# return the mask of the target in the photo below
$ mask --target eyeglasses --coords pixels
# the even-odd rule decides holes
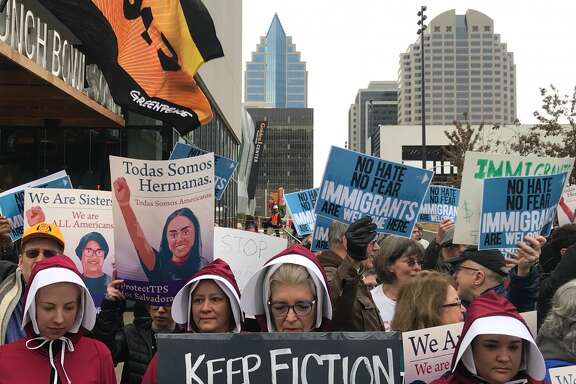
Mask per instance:
[[[289,305],[288,303],[280,302],[273,302],[269,301],[268,304],[271,310],[273,316],[279,318],[286,317],[291,308],[298,317],[302,317],[310,314],[313,308],[316,303],[316,299],[315,299],[311,301],[302,301],[298,302],[293,305]]]
[[[464,269],[473,271],[478,272],[480,271],[480,269],[468,267],[460,265],[455,268],[455,271],[460,271],[458,270]]]
[[[101,257],[105,256],[105,251],[101,249],[84,248],[84,254],[89,257],[91,257],[95,254],[96,256]]]
[[[459,307],[463,304],[462,303],[460,299],[461,298],[457,298],[455,302],[453,303],[445,304],[441,306],[443,307]]]
[[[55,256],[59,254],[59,252],[54,250],[44,249],[29,249],[24,252],[25,256],[32,259],[36,258],[42,253],[43,256],[47,258]]]

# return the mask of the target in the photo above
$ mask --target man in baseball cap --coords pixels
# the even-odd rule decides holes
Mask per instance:
[[[26,334],[21,327],[22,315],[21,298],[24,293],[26,285],[29,280],[33,266],[41,260],[63,253],[65,247],[64,238],[61,231],[56,225],[45,222],[41,222],[29,227],[24,231],[21,241],[21,250],[17,266],[7,261],[0,261],[0,308],[5,309],[0,312],[0,345],[16,341]]]
[[[464,303],[468,304],[475,298],[488,292],[493,291],[505,297],[513,303],[520,312],[534,310],[535,301],[538,286],[537,272],[530,267],[537,261],[540,254],[540,243],[537,238],[527,237],[525,242],[518,242],[519,248],[515,253],[511,253],[511,258],[508,263],[518,265],[509,271],[507,267],[507,261],[500,250],[479,250],[473,246],[466,248],[460,256],[446,260],[454,266],[454,277],[456,281],[459,296]],[[508,285],[503,284],[508,280]]]

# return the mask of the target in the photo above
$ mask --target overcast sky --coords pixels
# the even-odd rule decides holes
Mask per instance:
[[[309,83],[308,96],[308,108],[314,108],[314,170],[315,186],[319,185],[331,144],[343,147],[347,138],[348,110],[359,88],[366,88],[370,80],[397,80],[399,55],[417,38],[417,13],[422,3],[409,0],[400,1],[382,0],[243,0],[243,69],[260,37],[265,35],[275,13],[277,13],[287,34],[293,37],[293,41],[307,65]],[[508,51],[513,52],[517,71],[517,99],[518,117],[522,123],[534,123],[533,112],[541,106],[540,88],[553,84],[568,94],[576,84],[576,39],[573,26],[576,13],[576,2],[555,0],[533,2],[481,0],[436,0],[427,4],[428,21],[448,9],[456,9],[457,14],[464,14],[468,7],[482,12],[494,20],[494,32],[501,35],[501,41],[508,44]]]

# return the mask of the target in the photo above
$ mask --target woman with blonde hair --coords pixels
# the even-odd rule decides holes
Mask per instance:
[[[451,278],[447,275],[434,271],[422,271],[402,287],[399,293],[394,316],[391,325],[392,330],[404,332],[443,325],[461,322],[466,311],[459,298],[456,290],[451,284]]]

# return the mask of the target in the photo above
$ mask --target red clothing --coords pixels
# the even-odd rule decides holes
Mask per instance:
[[[431,384],[479,384],[486,383],[486,381],[471,373],[464,364],[462,355],[470,348],[475,335],[490,334],[501,334],[519,337],[525,339],[523,358],[527,368],[521,371],[512,379],[511,383],[544,384],[545,369],[544,360],[533,339],[524,320],[518,313],[515,307],[504,297],[491,291],[478,297],[473,301],[468,309],[462,332],[454,352],[452,364],[453,372],[449,372],[439,379],[434,380]],[[497,318],[498,325],[485,322],[483,320],[492,317]]]
[[[143,377],[142,382],[141,384],[157,384],[158,381],[157,378],[158,353],[155,353],[147,368]]]
[[[74,384],[116,384],[116,377],[110,352],[104,344],[96,340],[80,335],[69,336],[74,346],[74,352],[66,350],[65,355],[64,367],[70,380]],[[30,339],[27,337],[10,344],[0,346],[0,384],[29,384],[33,383],[44,384],[50,384],[51,368],[47,346],[32,351],[26,347],[26,341]],[[60,351],[54,353],[54,363],[57,369],[60,383],[67,384],[66,377],[60,363]]]

